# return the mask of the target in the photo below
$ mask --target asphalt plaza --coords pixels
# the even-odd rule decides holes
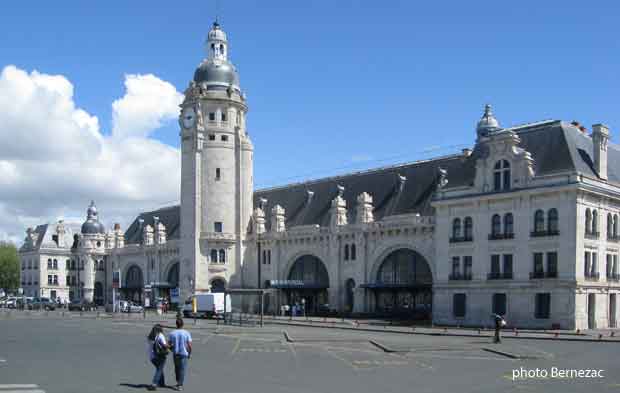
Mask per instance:
[[[218,326],[215,322],[203,320],[194,325],[189,319],[187,326],[194,338],[194,353],[190,362],[185,392],[251,392],[430,392],[486,392],[509,391],[546,392],[598,392],[617,391],[620,386],[620,367],[617,361],[618,343],[535,340],[504,340],[503,344],[493,345],[487,337],[461,337],[394,334],[389,332],[370,332],[267,324],[263,327]],[[152,376],[153,368],[147,361],[145,337],[154,321],[136,319],[60,317],[56,315],[44,317],[20,317],[0,319],[1,340],[0,353],[0,392],[9,391],[1,386],[33,386],[30,391],[59,392],[133,392],[146,391],[146,385]],[[554,367],[561,369],[592,369],[603,370],[602,378],[525,378],[513,380],[513,370],[550,370]],[[169,358],[166,368],[166,380],[171,386],[174,382],[172,362]],[[14,389],[26,393],[29,388]]]

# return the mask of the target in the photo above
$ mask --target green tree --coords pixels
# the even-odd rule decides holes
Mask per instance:
[[[18,254],[18,251],[14,244],[6,242],[0,242],[0,288],[10,291],[16,290],[19,286],[20,270],[20,266]]]

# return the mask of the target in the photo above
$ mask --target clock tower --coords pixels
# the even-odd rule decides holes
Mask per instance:
[[[244,94],[241,90],[236,69],[228,58],[228,42],[226,34],[216,21],[209,32],[206,44],[207,57],[200,63],[187,90],[179,118],[182,156],[181,199],[181,259],[179,283],[184,298],[193,292],[220,289],[222,285],[234,287],[240,286],[245,247],[244,243],[253,210],[253,146],[247,133],[245,119],[248,108]]]

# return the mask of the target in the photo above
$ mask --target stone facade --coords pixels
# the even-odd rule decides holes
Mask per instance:
[[[118,224],[108,233],[99,222],[93,202],[81,230],[60,222],[29,229],[21,251],[22,283],[28,295],[79,298],[108,304],[112,298],[112,273],[119,270],[121,278],[120,298],[143,302],[145,298],[170,297],[172,288],[180,288],[180,301],[193,292],[237,288],[275,288],[266,310],[277,311],[281,305],[303,302],[308,312],[399,315],[409,318],[431,317],[435,324],[485,326],[491,323],[490,313],[503,313],[512,327],[583,329],[615,326],[618,316],[620,234],[617,222],[620,211],[620,149],[609,144],[610,132],[604,125],[594,125],[591,136],[577,123],[549,121],[502,129],[488,105],[477,127],[475,147],[460,154],[263,190],[253,190],[253,147],[246,128],[247,103],[234,66],[229,62],[227,36],[215,23],[207,41],[208,57],[202,62],[185,94],[179,119],[182,157],[181,205],[143,213],[123,232]]]

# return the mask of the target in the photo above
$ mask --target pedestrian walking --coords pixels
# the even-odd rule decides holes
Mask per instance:
[[[148,388],[148,390],[156,390],[157,387],[166,387],[164,371],[167,355],[169,351],[169,346],[163,331],[162,325],[156,324],[152,329],[147,338],[149,359],[155,368],[155,373],[153,377],[151,385]]]
[[[186,373],[188,361],[191,356],[192,350],[192,339],[190,334],[187,330],[183,329],[184,323],[182,318],[177,318],[176,323],[177,329],[173,330],[169,335],[169,342],[172,348],[175,368],[175,375],[177,383],[176,388],[177,392],[183,390],[183,387]]]
[[[495,331],[494,339],[493,342],[496,343],[501,343],[500,331],[502,327],[506,326],[506,322],[504,318],[500,315],[496,314],[492,314],[492,317],[494,321]]]

